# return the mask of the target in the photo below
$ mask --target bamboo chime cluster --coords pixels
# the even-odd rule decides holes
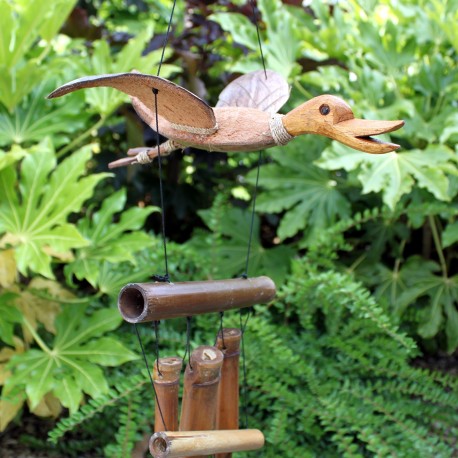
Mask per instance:
[[[203,458],[215,454],[217,458],[230,458],[232,452],[253,450],[263,447],[265,437],[258,429],[239,430],[239,358],[242,333],[238,328],[220,329],[214,346],[200,346],[193,351],[185,371],[181,415],[179,419],[179,385],[183,360],[178,357],[167,357],[154,361],[153,380],[157,396],[155,408],[155,431],[150,440],[150,454],[156,458],[166,458],[198,456]],[[126,285],[119,294],[118,305],[121,314],[126,321],[134,323],[180,317],[247,307],[270,302],[276,294],[274,282],[268,277],[174,283],[136,283]]]

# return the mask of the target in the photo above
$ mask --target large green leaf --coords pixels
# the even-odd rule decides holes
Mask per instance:
[[[446,277],[436,274],[440,269],[436,263],[430,261],[426,263],[417,257],[411,257],[405,265],[405,274],[401,271],[400,275],[405,278],[405,288],[396,301],[397,313],[402,314],[406,308],[422,304],[422,310],[418,327],[418,333],[424,338],[428,339],[436,336],[441,330],[445,330],[445,334],[447,338],[447,350],[452,353],[458,346],[458,329],[456,325],[458,318],[458,276]]]
[[[18,386],[24,388],[33,409],[39,403],[46,393],[51,392],[58,397],[64,406],[69,408],[71,412],[75,412],[82,400],[83,392],[95,397],[108,391],[108,384],[102,370],[99,366],[117,366],[138,357],[116,340],[110,337],[100,337],[104,334],[117,328],[122,320],[116,309],[105,309],[94,312],[90,317],[86,313],[86,305],[67,305],[57,319],[55,323],[57,332],[53,345],[49,347],[43,342],[30,325],[26,322],[41,349],[31,349],[19,355],[14,356],[7,365],[13,374],[5,383],[6,390],[11,390]]]
[[[390,305],[390,309],[397,318],[401,318],[408,306],[414,303],[417,298],[426,291],[437,286],[438,277],[434,274],[438,269],[437,263],[426,261],[416,256],[411,256],[396,270],[389,269],[382,264],[378,264],[363,269],[366,279],[366,283],[374,287],[377,299],[385,298]],[[417,288],[412,288],[413,284]]]
[[[2,103],[6,108],[4,110],[12,116],[14,109],[25,96],[30,93],[40,80],[40,76],[39,67],[35,59],[27,62],[12,71],[11,71],[4,65],[0,65],[0,107]]]
[[[160,210],[156,207],[152,206],[144,208],[136,207],[123,211],[126,201],[126,190],[119,190],[104,200],[100,210],[79,220],[77,227],[80,233],[88,240],[88,246],[76,250],[75,260],[67,266],[66,273],[75,275],[79,279],[85,279],[95,287],[99,282],[101,268],[105,261],[112,263],[117,263],[128,261],[135,265],[137,261],[133,254],[152,244],[151,237],[141,230],[145,220],[152,212]],[[122,212],[118,222],[113,222],[119,212]]]
[[[126,46],[125,45],[119,53],[112,55],[107,41],[103,40],[96,41],[93,45],[94,49],[89,61],[83,68],[81,76],[85,74],[102,74],[128,72],[135,70],[146,73],[150,73],[160,60],[161,51],[156,51],[143,55],[144,48],[151,38],[153,31],[151,27],[147,26],[144,30],[135,37],[130,39]],[[128,96],[122,92],[106,87],[101,87],[88,90],[84,92],[87,103],[92,107],[93,111],[99,113],[105,117],[109,115],[124,102],[129,100]],[[161,73],[161,76],[166,78],[174,71],[178,70],[178,68],[170,65],[163,65]]]
[[[271,155],[275,162],[261,167],[259,184],[263,190],[259,194],[257,209],[264,212],[275,213],[286,212],[281,221],[278,231],[278,236],[282,239],[294,236],[298,231],[306,229],[306,240],[338,219],[349,216],[349,203],[338,188],[338,182],[328,173],[311,164],[307,159],[323,144],[321,140],[309,137],[300,140],[280,149],[273,149]],[[248,174],[247,180],[253,184],[256,179],[256,169]]]
[[[258,4],[262,14],[262,18],[266,25],[266,37],[263,41],[264,55],[267,67],[278,72],[286,77],[290,76],[296,66],[296,59],[299,53],[299,34],[300,26],[295,16],[278,0],[260,0]],[[223,29],[229,32],[234,41],[246,47],[255,52],[248,56],[241,56],[233,66],[232,71],[240,71],[244,73],[259,68],[260,62],[258,38],[255,26],[246,16],[236,13],[215,13],[210,18],[219,23]]]
[[[0,102],[11,112],[21,99],[29,93],[39,82],[43,74],[43,70],[40,66],[40,60],[32,55],[30,60],[25,61],[26,57],[37,52],[36,46],[40,38],[45,42],[49,42],[57,33],[73,8],[77,0],[57,0],[52,3],[52,8],[47,0],[17,0],[13,2],[6,0],[0,0],[0,53]]]
[[[376,192],[382,192],[383,201],[392,209],[403,195],[411,191],[415,183],[420,187],[426,189],[439,200],[447,201],[451,199],[448,193],[449,181],[446,172],[457,173],[453,152],[446,147],[438,145],[429,147],[425,150],[414,150],[399,153],[395,152],[382,155],[372,155],[356,151],[334,141],[333,146],[324,152],[322,159],[317,162],[320,167],[331,170],[342,168],[348,171],[358,170],[358,178],[362,185],[363,193]]]
[[[9,345],[14,346],[13,335],[14,325],[21,322],[21,314],[15,306],[14,301],[16,297],[16,294],[9,292],[4,293],[0,294],[0,340],[1,340]]]
[[[16,259],[18,270],[26,276],[29,270],[52,279],[51,263],[52,257],[67,259],[71,249],[87,245],[88,241],[83,238],[74,225],[67,222],[67,218],[71,213],[79,211],[84,202],[92,195],[95,185],[108,174],[94,174],[87,177],[81,177],[85,172],[86,164],[91,156],[91,145],[84,147],[56,167],[56,160],[52,145],[48,138],[32,148],[29,155],[22,161],[18,187],[18,177],[14,166],[7,167],[0,171],[0,234],[3,233],[2,244],[16,247]]]
[[[198,230],[188,245],[195,250],[205,263],[205,269],[221,278],[228,278],[242,274],[245,270],[245,264],[250,233],[251,217],[250,212],[235,208],[226,208],[222,209],[204,210],[199,213],[207,225],[213,231],[213,235]],[[260,224],[259,217],[255,215],[253,227],[253,233],[248,273],[252,276],[259,275],[269,275],[279,283],[283,281],[288,270],[293,252],[288,246],[280,246],[272,248],[264,248],[261,244],[259,235],[260,231]]]
[[[368,49],[367,58],[371,60],[371,64],[383,70],[392,72],[414,61],[416,57],[415,53],[417,41],[415,36],[406,37],[405,30],[399,29],[393,21],[389,20],[385,24],[385,30],[382,31],[377,25],[370,21],[365,22],[361,21],[359,24],[359,29],[361,33],[362,43],[366,45]]]
[[[0,150],[0,170],[1,170],[17,162],[23,158],[28,154],[27,151],[23,149],[16,145],[15,144],[9,152],[5,152]]]
[[[50,92],[49,85],[41,84],[37,87],[37,82],[33,81],[34,89],[12,113],[0,106],[0,146],[8,145],[29,144],[33,142],[38,142],[47,136],[53,135],[53,142],[55,146],[60,145],[67,140],[69,134],[82,129],[88,120],[89,115],[84,109],[84,99],[75,97],[71,105],[64,99],[58,99],[54,101],[46,100],[45,96]],[[19,102],[24,96],[20,95]],[[49,67],[46,71],[53,71]],[[29,73],[27,78],[32,79]]]
[[[51,8],[47,0],[16,0],[12,2],[8,0],[0,0],[0,9],[2,13],[0,21],[0,32],[1,36],[0,45],[0,61],[10,69],[16,65],[36,43],[39,37],[49,42],[55,36],[73,8],[77,0],[58,0],[54,1]]]
[[[443,232],[442,235],[443,247],[447,247],[451,246],[458,241],[458,221],[455,221],[447,226]]]

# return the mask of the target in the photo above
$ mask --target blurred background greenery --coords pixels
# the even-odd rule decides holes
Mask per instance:
[[[458,396],[457,392],[458,302],[457,251],[458,135],[458,0],[360,0],[334,1],[258,0],[257,11],[267,66],[287,77],[292,89],[286,111],[318,94],[331,93],[345,98],[360,118],[405,119],[405,127],[390,138],[403,146],[398,152],[371,157],[320,137],[304,136],[283,147],[267,150],[262,159],[249,275],[267,274],[277,282],[278,298],[271,306],[256,307],[246,333],[249,425],[264,430],[267,442],[259,457],[457,457]],[[0,0],[0,432],[0,448],[11,456],[108,457],[143,456],[141,442],[152,432],[153,398],[130,325],[122,324],[115,305],[118,291],[127,281],[143,281],[163,271],[157,164],[107,172],[107,164],[135,146],[154,145],[156,134],[138,119],[124,94],[105,88],[82,91],[51,101],[43,98],[58,85],[85,75],[131,71],[156,74],[172,4],[164,0]],[[210,153],[189,148],[164,159],[165,211],[172,281],[233,277],[242,273],[244,265],[258,155]],[[261,67],[251,4],[245,1],[179,0],[161,74],[214,104],[220,91],[235,76]],[[184,320],[170,320],[160,325],[161,355],[183,354],[186,337]],[[219,324],[217,315],[193,319],[192,346],[212,343]],[[146,325],[139,330],[152,360],[153,331]],[[227,313],[225,326],[238,326],[238,314]]]

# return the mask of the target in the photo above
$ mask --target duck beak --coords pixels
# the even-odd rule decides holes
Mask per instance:
[[[341,121],[333,125],[332,133],[328,136],[346,145],[363,152],[374,154],[381,154],[391,152],[397,150],[400,146],[396,144],[382,141],[372,138],[373,135],[378,135],[388,133],[396,130],[400,128],[404,125],[404,121],[400,120],[394,121],[384,121],[360,119],[353,118],[348,120]]]

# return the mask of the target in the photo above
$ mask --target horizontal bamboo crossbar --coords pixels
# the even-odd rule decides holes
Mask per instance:
[[[264,444],[264,437],[261,431],[254,429],[246,430],[192,431],[166,432],[156,432],[150,439],[149,446],[151,455],[155,458],[172,458],[196,456],[206,456],[214,454],[232,452],[255,450],[261,448]]]
[[[276,291],[274,282],[265,276],[245,279],[241,278],[234,279],[205,281],[170,283],[157,282],[151,283],[131,283],[122,288],[118,298],[118,307],[123,318],[130,323],[136,323],[197,315],[205,313],[216,312],[268,303],[275,297]]]

